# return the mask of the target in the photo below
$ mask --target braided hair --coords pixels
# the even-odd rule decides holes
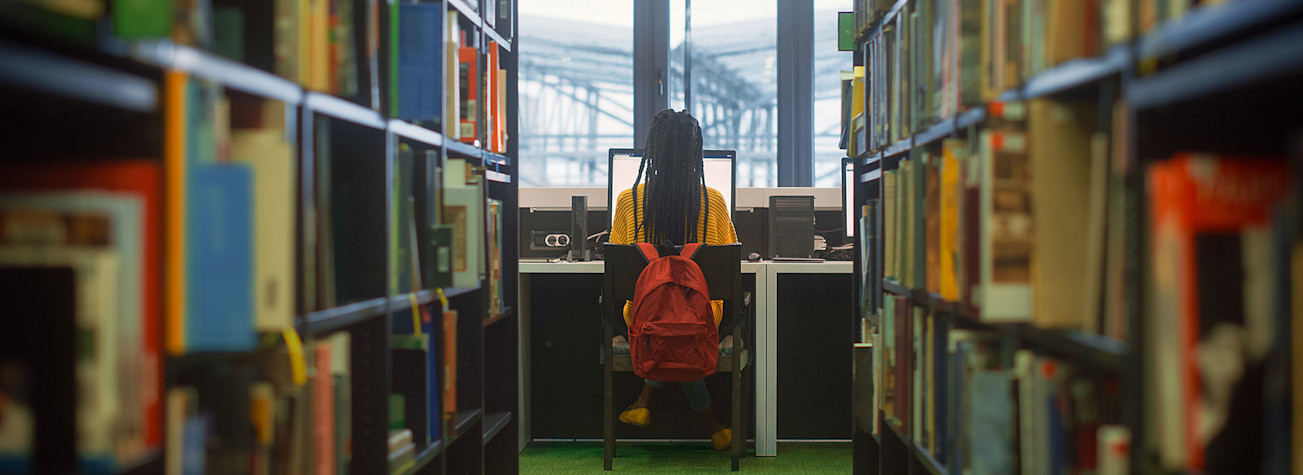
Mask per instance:
[[[667,109],[657,114],[652,120],[647,138],[646,147],[633,187],[634,193],[635,239],[645,230],[645,242],[656,244],[671,243],[679,246],[696,241],[699,235],[704,235],[704,227],[699,234],[698,223],[701,217],[708,216],[709,208],[704,177],[701,128],[697,120],[685,110],[678,112]],[[644,192],[640,203],[636,191],[645,178]],[[640,205],[644,209],[642,221],[636,219]]]

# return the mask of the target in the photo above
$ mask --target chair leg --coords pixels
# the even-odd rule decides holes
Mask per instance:
[[[741,345],[736,345],[731,356],[733,360],[732,383],[732,425],[733,437],[731,442],[732,464],[732,470],[737,472],[740,468],[740,459],[746,439],[746,433],[742,421],[744,417],[742,408],[743,404],[741,356]],[[740,341],[735,338],[735,342]]]
[[[615,453],[615,441],[613,433],[614,416],[613,411],[613,390],[612,339],[612,327],[608,324],[604,324],[603,357],[604,387],[604,407],[603,411],[604,423],[604,470],[612,470]]]

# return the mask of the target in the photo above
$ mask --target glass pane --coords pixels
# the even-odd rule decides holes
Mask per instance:
[[[840,187],[842,179],[839,174],[841,159],[847,152],[839,148],[841,121],[841,109],[840,70],[850,70],[853,66],[853,52],[838,52],[837,31],[837,12],[853,10],[852,0],[814,0],[814,62],[815,72],[813,88],[814,100],[813,116],[814,136],[813,152],[814,158],[813,170],[815,187]]]
[[[728,149],[738,151],[737,187],[771,187],[777,185],[777,97],[776,0],[698,0],[692,3],[690,47],[691,61],[691,112],[703,126],[703,146],[708,149]],[[683,77],[684,69],[683,35],[685,14],[682,0],[671,2],[670,105],[677,109],[684,105]]]
[[[633,146],[633,0],[531,0],[519,3],[521,47],[519,60],[520,122],[520,185],[527,187],[606,187],[608,149]]]

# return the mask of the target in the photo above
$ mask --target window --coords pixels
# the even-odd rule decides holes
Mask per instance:
[[[813,147],[813,167],[814,187],[840,187],[842,179],[840,175],[842,157],[846,157],[846,151],[839,148],[841,120],[841,99],[840,70],[850,69],[853,62],[853,52],[838,51],[837,12],[842,11],[852,11],[853,5],[850,0],[814,0],[814,65],[815,71],[813,87],[814,100],[813,113],[814,140]]]
[[[519,58],[520,124],[520,187],[606,187],[608,149],[633,146],[633,0],[531,0],[519,3],[521,50]]]
[[[685,4],[683,0],[673,0],[670,5],[670,108],[684,109],[685,52],[690,52],[691,104],[690,111],[699,121],[702,127],[704,148],[737,150],[737,187],[771,187],[777,185],[777,0],[701,0],[692,3],[690,37],[685,41]]]

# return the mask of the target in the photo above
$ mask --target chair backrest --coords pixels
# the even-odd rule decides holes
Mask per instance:
[[[726,329],[731,329],[736,321],[741,299],[741,244],[734,243],[725,245],[701,245],[693,258],[705,276],[711,300],[724,300],[724,311],[720,326],[721,338],[727,334]],[[634,245],[607,244],[605,248],[605,270],[603,286],[603,298],[604,314],[615,328],[628,332],[622,315],[624,302],[632,300],[638,278],[647,263],[645,259]],[[665,255],[669,249],[663,249],[660,254]],[[677,253],[681,247],[671,251]]]

